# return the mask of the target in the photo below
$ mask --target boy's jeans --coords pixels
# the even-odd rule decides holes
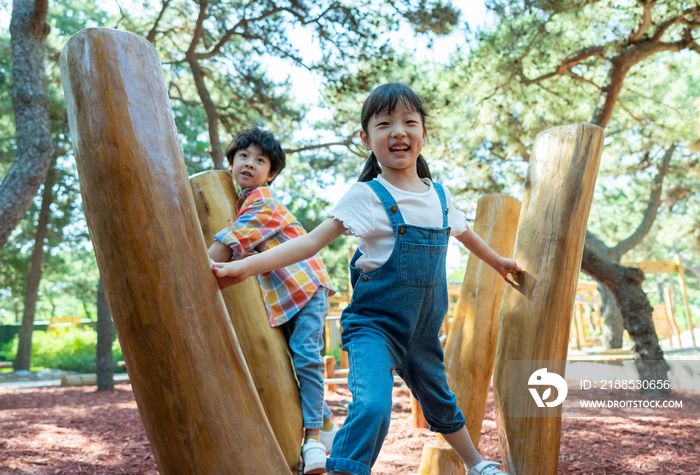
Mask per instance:
[[[323,333],[328,307],[327,289],[320,287],[304,307],[292,319],[281,326],[288,342],[294,365],[294,369],[299,383],[304,427],[310,429],[321,429],[324,421],[333,415],[324,400],[324,387],[323,376],[324,364],[320,353],[323,348]]]

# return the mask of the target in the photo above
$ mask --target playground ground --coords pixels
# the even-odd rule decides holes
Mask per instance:
[[[112,391],[96,392],[94,387],[63,388],[55,387],[20,389],[0,389],[0,475],[49,474],[111,474],[154,475],[158,473],[136,406],[130,384],[121,382]],[[610,417],[606,418],[563,418],[559,473],[576,475],[669,474],[687,475],[700,473],[700,418],[632,418]],[[404,386],[394,388],[394,406],[391,429],[372,474],[379,475],[417,475],[423,444],[434,437],[428,430],[413,428],[409,392]],[[493,394],[490,392],[479,450],[485,458],[500,460],[494,412]],[[337,393],[329,393],[327,399],[339,423],[346,417],[350,394],[345,387],[340,386]]]

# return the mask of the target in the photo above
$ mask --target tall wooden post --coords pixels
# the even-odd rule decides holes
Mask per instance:
[[[466,426],[475,447],[478,446],[495,356],[498,328],[498,315],[506,283],[500,275],[483,261],[472,255],[469,259],[445,345],[445,360],[447,380],[467,421]],[[498,254],[511,257],[515,241],[520,204],[517,199],[501,194],[489,194],[478,199],[474,231]],[[465,469],[460,459],[438,434],[441,443],[429,442],[424,445],[420,473],[440,475],[444,472],[464,475]]]
[[[506,282],[497,272],[475,256],[470,255],[445,348],[445,360],[447,380],[467,421],[467,427],[474,446],[478,446],[495,357],[498,329],[498,317]],[[517,199],[501,194],[489,194],[478,199],[474,230],[499,255],[512,256],[516,235],[520,204]]]
[[[690,332],[691,340],[693,347],[697,347],[694,331],[694,327],[687,294],[687,288],[684,273],[684,267],[679,255],[677,253],[674,257],[674,262],[676,263],[678,274],[678,280],[681,290],[686,318],[687,327]]]
[[[256,277],[251,277],[242,283],[222,290],[222,295],[243,353],[259,396],[274,433],[291,470],[298,471],[303,425],[299,388],[296,381],[286,341],[281,328],[270,326],[260,287]],[[235,206],[238,198],[230,175],[223,171],[208,171],[191,176],[190,181],[198,217],[207,247],[213,243],[213,235],[224,228],[235,215]]]
[[[161,474],[281,474],[290,472],[266,419],[211,270],[201,232],[157,52],[147,40],[134,34],[101,27],[79,31],[65,46],[61,56],[61,74],[86,217],[109,304],[143,424]]]
[[[666,312],[672,332],[671,345],[673,348],[673,337],[676,337],[678,340],[678,348],[682,348],[680,337],[680,331],[678,327],[677,323],[675,319],[675,314],[673,298],[670,288],[666,287],[664,289],[664,303],[666,307]]]
[[[518,288],[508,286],[503,297],[494,373],[497,423],[503,461],[510,475],[553,475],[557,474],[561,429],[561,406],[543,408],[547,412],[544,418],[528,390],[531,373],[542,368],[536,361],[558,361],[547,368],[549,372],[564,376],[571,319],[587,224],[603,143],[603,129],[591,124],[579,124],[549,129],[537,135],[525,185],[514,258],[523,269]]]

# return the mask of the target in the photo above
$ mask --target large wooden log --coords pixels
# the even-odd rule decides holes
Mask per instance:
[[[537,362],[549,361],[548,372],[564,376],[571,319],[589,212],[603,144],[603,130],[594,125],[579,124],[549,129],[537,135],[525,185],[514,258],[524,271],[519,279],[520,287],[508,286],[504,295],[499,318],[500,324],[494,373],[497,423],[502,456],[507,472],[512,475],[553,475],[557,474],[561,427],[561,406],[539,408],[529,392],[528,382],[532,373],[542,367]]]
[[[103,28],[84,29],[69,40],[61,55],[61,73],[86,218],[104,286],[144,427],[161,474],[281,474],[290,472],[262,408],[249,374],[207,257],[158,55],[154,47],[144,38],[130,33]]]
[[[271,328],[269,322],[260,287],[256,277],[251,277],[243,283],[223,289],[222,295],[245,359],[266,414],[289,467],[293,471],[298,470],[303,426],[299,389],[289,354],[286,340],[280,327]],[[235,215],[235,207],[238,197],[229,174],[223,171],[208,171],[193,175],[190,179],[197,213],[207,247],[211,246],[214,234],[224,228]]]
[[[60,385],[62,387],[85,386],[92,386],[97,385],[97,373],[91,374],[83,374],[67,375],[62,377]]]
[[[475,256],[470,255],[445,348],[445,360],[447,380],[467,421],[467,428],[474,446],[478,446],[495,357],[498,329],[498,317],[506,282],[496,271]],[[512,256],[516,235],[520,204],[517,199],[501,194],[490,194],[478,199],[474,230],[496,253],[508,257]]]

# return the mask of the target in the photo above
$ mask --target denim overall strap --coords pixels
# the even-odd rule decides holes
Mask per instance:
[[[442,211],[443,209],[443,223],[442,227],[445,228],[448,226],[448,208],[446,202],[446,198],[444,192],[443,186],[436,183],[432,183],[434,188],[437,193],[440,200]]]
[[[366,182],[378,197],[382,203],[391,223],[394,233],[396,236],[398,227],[405,222],[396,202],[388,190],[377,180],[370,180],[372,181]]]

